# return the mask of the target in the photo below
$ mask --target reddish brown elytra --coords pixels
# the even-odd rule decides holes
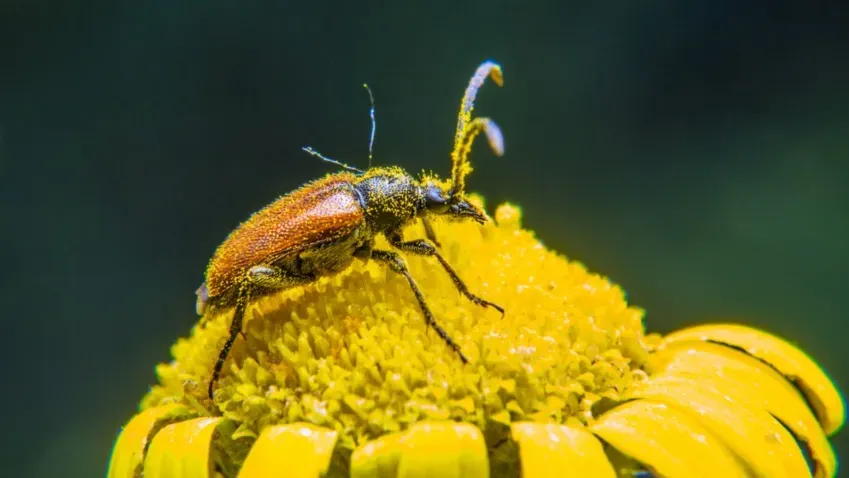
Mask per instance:
[[[483,131],[496,155],[503,155],[503,138],[497,125],[487,118],[470,118],[477,92],[488,76],[501,87],[503,81],[500,66],[492,62],[484,62],[469,82],[461,103],[452,155],[452,174],[449,182],[430,175],[415,178],[398,167],[376,167],[363,171],[324,157],[309,148],[303,149],[319,158],[342,166],[349,171],[329,175],[280,198],[256,213],[232,232],[216,251],[207,267],[205,281],[197,291],[197,313],[203,315],[217,308],[234,308],[229,335],[218,357],[208,388],[209,397],[213,398],[213,389],[233,343],[241,331],[244,313],[251,300],[273,292],[316,281],[320,277],[335,274],[344,270],[357,258],[365,260],[372,259],[385,264],[408,281],[426,321],[463,362],[468,362],[455,341],[439,326],[428,307],[423,295],[398,252],[373,249],[374,237],[381,233],[395,249],[409,253],[435,257],[452,279],[458,290],[474,303],[504,312],[502,308],[471,293],[455,271],[438,252],[436,239],[427,221],[432,215],[484,223],[487,218],[484,212],[468,201],[464,191],[466,175],[471,171],[468,158],[474,138]],[[416,220],[424,221],[427,239],[404,240],[402,229]]]

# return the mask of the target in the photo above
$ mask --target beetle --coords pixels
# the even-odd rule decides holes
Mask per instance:
[[[356,259],[379,261],[405,278],[414,294],[426,322],[457,355],[464,364],[469,362],[457,344],[436,321],[425,300],[424,295],[398,252],[373,248],[375,235],[382,234],[393,248],[406,253],[434,257],[451,278],[459,292],[476,304],[505,313],[503,308],[472,293],[456,272],[437,250],[438,243],[428,219],[435,216],[486,223],[486,213],[469,201],[465,193],[465,177],[472,170],[468,160],[473,140],[484,132],[494,153],[501,157],[504,147],[500,129],[494,121],[484,117],[470,118],[477,93],[487,78],[502,87],[503,79],[501,67],[490,60],[480,65],[470,80],[462,100],[455,133],[450,181],[428,174],[416,179],[397,166],[358,169],[325,157],[308,147],[302,149],[313,155],[343,167],[345,171],[330,174],[281,197],[256,213],[234,230],[216,250],[207,267],[204,282],[197,290],[196,312],[202,316],[217,309],[234,308],[229,334],[219,354],[209,383],[208,396],[212,400],[214,388],[233,343],[242,332],[243,317],[250,302],[259,297],[278,291],[315,282],[318,278],[342,272]],[[402,229],[417,220],[424,222],[427,239],[404,240]],[[374,102],[369,89],[371,100],[372,144],[374,136]]]

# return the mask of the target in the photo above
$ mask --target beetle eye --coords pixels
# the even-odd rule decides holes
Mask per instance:
[[[449,206],[447,199],[439,188],[431,186],[425,190],[426,207],[431,212],[440,214],[446,212]]]

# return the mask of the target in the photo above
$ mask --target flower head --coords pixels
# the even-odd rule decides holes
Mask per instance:
[[[141,412],[127,424],[113,451],[110,476],[130,476],[144,469],[145,476],[207,476],[210,472],[251,477],[275,468],[301,476],[519,476],[545,476],[553,470],[578,470],[577,476],[616,476],[647,469],[661,476],[776,476],[835,475],[837,462],[826,437],[844,423],[843,400],[823,372],[806,355],[778,338],[753,329],[731,325],[714,325],[684,330],[663,338],[643,333],[643,311],[628,304],[620,287],[551,251],[521,227],[519,208],[502,204],[491,223],[443,223],[435,225],[443,254],[473,292],[506,308],[506,317],[467,301],[432,259],[410,256],[405,258],[439,324],[456,340],[471,363],[465,366],[426,324],[407,282],[380,264],[358,262],[343,274],[257,300],[247,313],[243,337],[234,346],[212,402],[206,396],[206,385],[229,324],[229,310],[219,311],[173,346],[174,361],[157,367],[159,382],[142,401]],[[411,228],[407,236],[424,236],[423,231]]]

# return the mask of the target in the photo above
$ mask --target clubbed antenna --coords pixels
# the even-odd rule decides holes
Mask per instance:
[[[462,141],[474,107],[474,103],[478,91],[482,86],[487,77],[491,77],[494,83],[500,87],[503,86],[503,75],[501,67],[497,63],[490,61],[486,61],[479,66],[469,82],[462,99],[459,113],[455,138],[455,150]]]
[[[472,171],[468,159],[472,142],[480,132],[484,132],[487,136],[490,146],[497,155],[502,155],[504,151],[503,137],[499,128],[493,121],[486,118],[471,119],[475,99],[478,91],[489,76],[499,87],[503,85],[503,75],[500,65],[491,61],[487,61],[480,65],[470,80],[461,102],[452,154],[452,186],[451,195],[456,196],[464,192],[466,175]]]
[[[368,167],[371,168],[371,165],[373,153],[373,146],[375,135],[376,126],[375,115],[375,106],[374,97],[372,92],[368,85],[364,83],[363,86],[367,91],[369,95],[370,101],[371,135],[370,133],[369,150],[369,154],[368,158],[369,160]]]

